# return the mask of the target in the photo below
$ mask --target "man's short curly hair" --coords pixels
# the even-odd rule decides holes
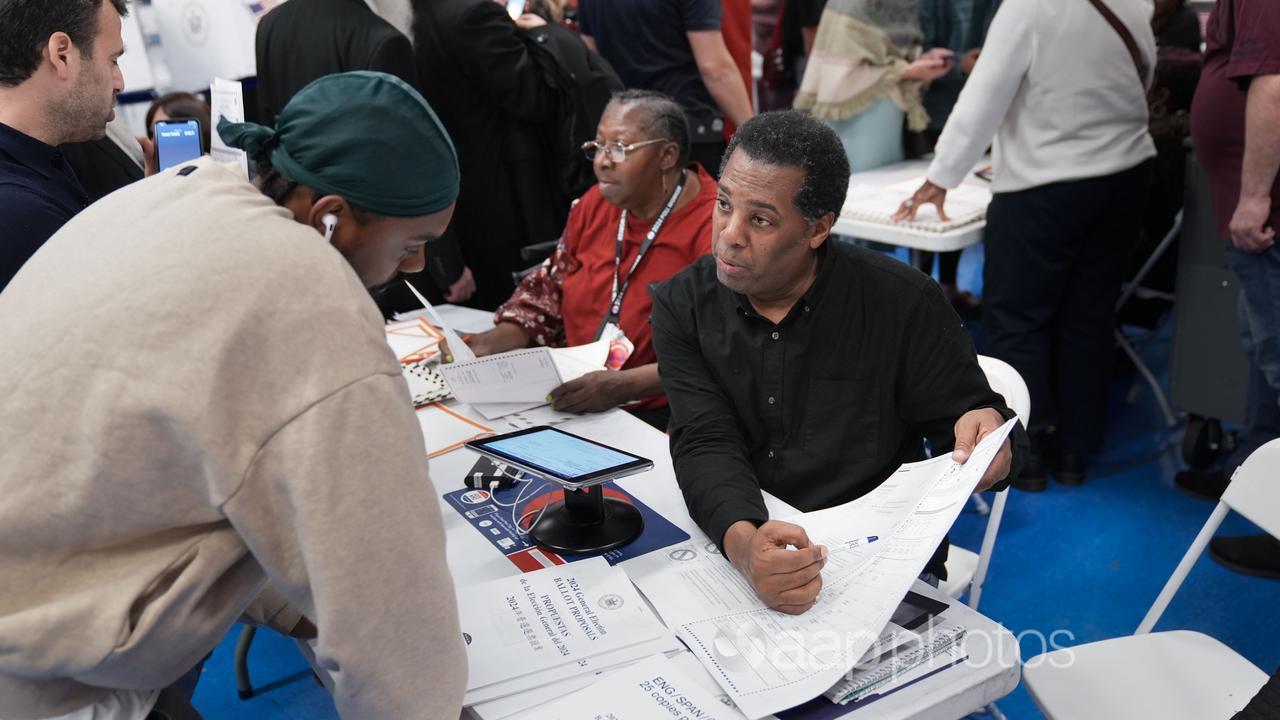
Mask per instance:
[[[830,213],[838,214],[845,201],[849,185],[850,165],[840,139],[832,129],[807,113],[796,111],[778,111],[759,114],[739,128],[725,151],[720,170],[722,176],[734,151],[741,151],[753,159],[767,164],[800,169],[805,173],[805,178],[793,201],[807,220],[813,222]]]

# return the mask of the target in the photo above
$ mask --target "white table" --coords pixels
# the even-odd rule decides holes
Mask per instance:
[[[1019,649],[1015,638],[1003,627],[919,581],[913,590],[949,604],[948,614],[966,626],[969,661],[943,671],[844,716],[852,720],[878,718],[952,719],[962,717],[987,705],[1014,690],[1020,679]],[[677,485],[668,447],[668,437],[623,411],[616,410],[602,415],[587,416],[559,425],[565,430],[645,456],[654,462],[654,470],[620,480],[617,484],[697,540],[706,541],[706,537],[691,519]],[[456,586],[462,586],[518,574],[517,568],[441,499],[441,507],[447,539],[447,560]],[[469,450],[459,449],[431,460],[430,475],[438,496],[461,488],[463,477],[479,457]],[[766,494],[765,499],[771,516],[778,517],[796,513],[792,507]]]
[[[986,224],[984,220],[945,232],[938,233],[879,223],[863,221],[840,217],[834,225],[832,233],[904,247],[919,251],[946,252],[964,249],[981,241]],[[850,191],[862,184],[884,187],[925,175],[929,164],[929,160],[912,160],[872,170],[853,174],[850,178]],[[989,189],[990,183],[979,179],[970,172],[962,184]],[[984,167],[990,163],[985,157],[978,167]],[[906,193],[901,199],[906,200],[911,196]]]

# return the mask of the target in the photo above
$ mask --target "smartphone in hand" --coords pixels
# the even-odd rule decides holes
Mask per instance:
[[[154,124],[153,133],[156,149],[158,169],[162,172],[175,165],[195,160],[201,156],[203,149],[202,145],[203,129],[199,120],[190,117],[158,121]]]

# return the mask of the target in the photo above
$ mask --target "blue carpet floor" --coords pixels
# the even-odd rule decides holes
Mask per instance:
[[[1171,480],[1181,465],[1178,449],[1182,428],[1166,429],[1147,388],[1132,371],[1115,377],[1104,452],[1091,464],[1087,484],[1073,489],[1054,483],[1045,493],[1033,494],[1012,491],[982,599],[982,611],[1019,636],[1024,660],[1045,650],[1042,637],[1069,646],[1132,633],[1213,508],[1212,502],[1190,498],[1175,489]],[[1280,604],[1280,582],[1250,578],[1223,569],[1205,555],[1195,567],[1156,629],[1195,629],[1218,638],[1269,673],[1280,667],[1280,628],[1266,617]],[[267,631],[258,634],[250,662],[258,695],[245,702],[237,698],[231,664],[238,627],[231,632],[206,665],[194,702],[206,719],[317,720],[338,717],[326,693],[316,685],[292,642]],[[986,520],[970,510],[961,515],[951,536],[954,543],[977,550]],[[1020,688],[997,704],[1013,720],[1042,718],[1024,688]],[[1142,356],[1162,378],[1167,374],[1169,345],[1167,327],[1145,349]],[[980,292],[981,248],[965,250],[960,269],[960,286]],[[1222,533],[1249,534],[1258,530],[1235,514],[1226,521]]]

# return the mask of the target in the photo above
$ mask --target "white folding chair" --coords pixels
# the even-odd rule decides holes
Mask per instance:
[[[979,553],[952,545],[949,550],[946,566],[948,579],[940,585],[940,589],[951,597],[959,599],[967,590],[969,594],[968,606],[977,610],[999,527],[1008,497],[1008,490],[998,492],[990,510],[982,544]],[[1009,364],[995,358],[979,355],[978,360],[993,390],[1003,396],[1007,404],[1018,416],[1024,427],[1029,423],[1030,407],[1029,391],[1019,373]]]
[[[1031,658],[1024,664],[1023,679],[1035,702],[1050,720],[1150,717],[1177,719],[1229,718],[1244,707],[1269,678],[1265,672],[1221,642],[1203,633],[1188,631],[1150,632],[1230,510],[1235,510],[1273,536],[1280,536],[1280,440],[1274,440],[1255,451],[1236,471],[1222,498],[1133,635],[1057,650]],[[1275,626],[1263,623],[1259,629]]]

